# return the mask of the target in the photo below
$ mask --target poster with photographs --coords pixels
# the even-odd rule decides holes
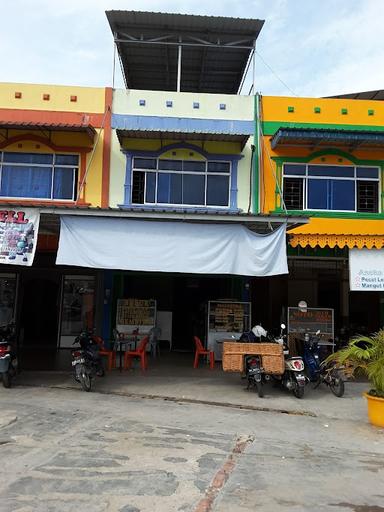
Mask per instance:
[[[25,208],[18,210],[0,210],[0,263],[30,266],[32,265],[36,249],[40,216],[39,210],[32,208]]]

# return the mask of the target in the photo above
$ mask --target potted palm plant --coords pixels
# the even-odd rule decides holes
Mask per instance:
[[[372,389],[364,394],[368,402],[368,414],[370,422],[375,426],[384,427],[384,328],[369,336],[356,336],[351,339],[346,347],[329,356],[328,360],[333,362],[338,366],[343,366],[346,376],[366,375],[371,383]]]

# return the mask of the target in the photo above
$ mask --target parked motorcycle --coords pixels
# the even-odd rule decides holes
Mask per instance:
[[[264,373],[262,368],[260,356],[254,355],[256,356],[245,356],[245,371],[247,382],[247,391],[251,388],[255,388],[260,398],[264,396],[263,386],[268,379],[269,381],[269,376]]]
[[[314,383],[314,388],[318,387],[323,383],[327,385],[335,396],[342,397],[345,389],[344,382],[341,373],[341,369],[327,366],[327,364],[321,361],[319,343],[320,339],[319,335],[321,331],[317,331],[315,335],[311,336],[307,333],[305,334],[304,343],[304,350],[303,357],[305,364],[308,377],[310,381]]]
[[[11,387],[12,381],[15,376],[17,372],[17,358],[12,346],[14,343],[14,324],[8,324],[8,325],[0,327],[0,372],[2,379],[3,386],[7,388]]]
[[[84,391],[91,391],[92,379],[96,376],[104,377],[105,373],[99,353],[99,346],[94,339],[93,334],[89,331],[84,331],[78,336],[77,336],[73,344],[79,344],[81,349],[72,351],[72,365],[74,372],[74,377],[76,381],[80,383]]]
[[[274,379],[281,382],[282,386],[293,392],[294,396],[301,399],[304,395],[305,387],[307,379],[304,373],[304,364],[302,356],[289,356],[289,348],[287,342],[287,336],[283,333],[286,327],[285,324],[281,324],[281,330],[279,335],[273,340],[283,346],[284,362],[285,369],[283,375],[273,375]]]

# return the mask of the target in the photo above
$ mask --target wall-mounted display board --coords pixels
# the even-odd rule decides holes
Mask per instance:
[[[307,308],[305,311],[296,307],[288,307],[288,335],[302,335],[306,333],[314,334],[320,329],[320,335],[325,339],[334,338],[334,310],[329,308]]]
[[[128,333],[147,333],[155,326],[156,320],[156,300],[150,299],[141,299],[129,298],[127,299],[119,299],[117,303],[117,308],[116,327],[119,332]]]

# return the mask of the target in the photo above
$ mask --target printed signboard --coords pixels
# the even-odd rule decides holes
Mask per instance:
[[[349,271],[350,291],[384,291],[384,249],[368,249],[351,249],[349,252]]]
[[[288,334],[302,334],[309,333],[313,334],[320,330],[320,334],[333,339],[334,329],[334,313],[333,309],[325,308],[307,308],[305,311],[299,308],[289,307],[288,310]]]
[[[0,210],[0,263],[31,266],[33,261],[36,248],[40,216],[39,210],[31,207],[16,211],[12,210]]]

